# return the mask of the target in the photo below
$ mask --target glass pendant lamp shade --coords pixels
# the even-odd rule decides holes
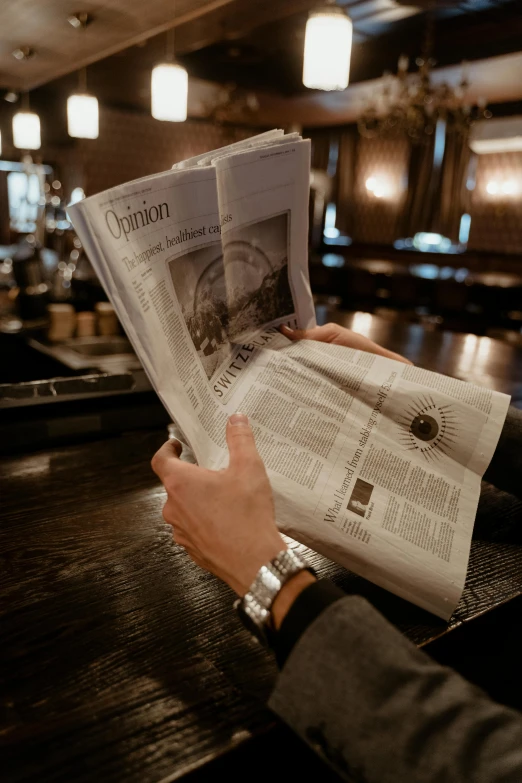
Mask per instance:
[[[159,120],[175,122],[184,122],[187,117],[188,79],[187,71],[181,66],[175,63],[163,63],[153,68],[151,78],[151,94],[152,98],[151,109],[152,116]]]
[[[40,121],[38,114],[27,111],[20,111],[13,116],[12,126],[13,134],[13,143],[16,148],[24,150],[36,150],[40,148],[41,144]]]
[[[342,9],[334,6],[328,6],[323,9],[311,13],[307,21],[305,39],[303,75],[303,82],[306,87],[314,89],[331,90],[343,90],[348,86],[349,77],[353,27],[351,20]]]
[[[68,134],[72,137],[78,138],[97,139],[99,134],[99,105],[96,97],[86,94],[75,94],[68,97],[67,104]]]

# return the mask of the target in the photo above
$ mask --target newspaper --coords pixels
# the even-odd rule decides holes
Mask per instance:
[[[381,586],[448,620],[463,591],[481,480],[495,450],[509,403],[508,396],[382,357],[344,347],[305,340],[292,343],[277,330],[281,324],[305,329],[316,324],[307,268],[307,242],[310,147],[300,136],[274,131],[180,163],[170,171],[132,182],[89,198],[68,208],[75,228],[158,395],[186,437],[199,463],[214,470],[227,466],[225,428],[228,415],[239,410],[248,414],[273,488],[278,526],[282,531]]]

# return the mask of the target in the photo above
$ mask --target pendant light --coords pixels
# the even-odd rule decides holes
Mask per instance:
[[[38,115],[29,110],[29,98],[26,92],[22,99],[22,105],[21,110],[14,115],[12,121],[13,143],[16,148],[24,150],[36,150],[40,148],[41,144],[41,136],[40,119]]]
[[[310,13],[306,26],[303,73],[303,82],[306,87],[314,89],[331,90],[344,90],[348,85],[349,77],[353,27],[351,20],[343,10],[333,3]]]
[[[186,69],[174,61],[174,29],[167,32],[167,42],[166,61],[154,67],[151,76],[151,113],[154,118],[162,121],[181,122],[185,121],[187,117],[188,83],[188,75]]]
[[[79,92],[70,96],[67,101],[67,109],[68,131],[69,136],[77,138],[97,139],[99,134],[99,107],[97,98],[87,93],[86,86],[86,68],[80,70],[79,75]]]

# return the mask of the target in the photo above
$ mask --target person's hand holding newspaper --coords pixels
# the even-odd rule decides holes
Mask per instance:
[[[327,343],[339,345],[363,351],[381,356],[408,364],[412,364],[408,359],[383,347],[366,337],[358,333],[334,323],[328,323],[322,326],[317,326],[309,329],[297,330],[292,329],[284,325],[280,327],[280,331],[289,339],[293,341],[301,339],[307,339]]]

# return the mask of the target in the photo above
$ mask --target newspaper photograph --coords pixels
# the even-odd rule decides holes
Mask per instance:
[[[75,204],[69,211],[81,241],[156,392],[185,437],[200,464],[214,470],[228,465],[225,431],[228,416],[239,410],[249,415],[259,452],[266,466],[274,494],[277,523],[283,532],[390,591],[447,620],[455,609],[464,586],[481,479],[496,448],[510,399],[505,395],[389,359],[337,345],[287,339],[277,330],[280,323],[304,329],[316,324],[308,276],[307,250],[310,143],[276,131],[176,165],[173,170],[123,185]]]
[[[202,247],[167,261],[173,287],[186,325],[195,350],[208,379],[212,377],[217,368],[231,355],[230,336],[230,319],[222,249],[220,245],[213,244],[206,247]]]
[[[238,343],[247,339],[248,335],[275,322],[290,321],[295,318],[295,307],[290,287],[288,269],[290,212],[287,211],[227,232],[223,249],[230,339]]]

